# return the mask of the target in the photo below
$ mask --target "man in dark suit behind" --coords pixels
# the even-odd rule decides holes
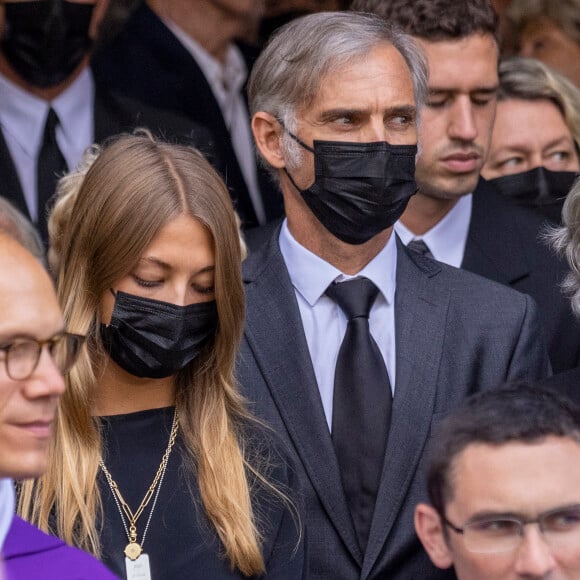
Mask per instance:
[[[541,214],[514,205],[482,179],[479,174],[488,153],[496,106],[499,50],[496,35],[497,19],[489,0],[354,0],[351,9],[374,13],[399,26],[416,39],[428,59],[430,95],[422,118],[420,141],[421,147],[416,173],[419,189],[395,229],[405,244],[421,240],[435,259],[489,278],[532,296],[538,305],[554,373],[580,365],[580,327],[558,287],[567,268],[540,239],[545,219]]]
[[[112,43],[95,54],[92,65],[97,79],[112,89],[153,106],[173,111],[209,128],[215,136],[218,156],[223,162],[219,168],[235,202],[245,228],[263,224],[282,215],[282,202],[278,191],[262,167],[257,166],[252,140],[245,91],[247,76],[256,56],[252,48],[237,41],[247,28],[255,24],[261,16],[264,3],[254,0],[147,0],[141,4]]]
[[[253,132],[259,151],[279,180],[288,219],[248,237],[250,252],[243,268],[247,298],[247,319],[237,375],[254,412],[271,424],[293,451],[304,490],[310,577],[316,580],[397,580],[449,578],[448,571],[437,571],[422,550],[413,530],[414,504],[425,499],[425,459],[431,433],[437,421],[472,391],[491,388],[509,378],[545,376],[549,367],[533,299],[513,290],[408,251],[393,233],[393,225],[416,190],[414,179],[418,112],[426,95],[426,67],[413,39],[393,29],[380,18],[343,12],[310,15],[286,25],[256,63],[249,85]]]
[[[88,62],[91,48],[109,0],[88,0],[82,3],[59,0],[48,0],[42,3],[8,0],[0,4],[0,171],[3,194],[37,225],[43,239],[47,241],[46,214],[58,175],[73,167],[79,162],[86,147],[122,132],[144,127],[161,136],[195,145],[211,158],[214,146],[209,131],[174,113],[158,110],[112,93],[94,81]]]

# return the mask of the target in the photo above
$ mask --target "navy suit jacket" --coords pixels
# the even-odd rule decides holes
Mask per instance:
[[[211,88],[198,64],[166,25],[146,4],[142,3],[113,42],[93,56],[92,67],[97,79],[111,89],[158,108],[173,111],[209,128],[216,139],[217,155],[222,163],[219,168],[229,189],[245,229],[258,225],[246,184],[235,154],[229,132]],[[283,216],[282,196],[263,167],[258,167],[258,179],[268,220]],[[249,70],[256,55],[244,46],[243,51]]]
[[[492,388],[509,379],[548,376],[549,366],[536,308],[530,297],[472,274],[411,253],[398,241],[395,311],[396,343],[396,383],[391,427],[377,501],[366,553],[361,553],[342,488],[339,469],[327,425],[295,295],[278,243],[279,228],[269,227],[270,232],[256,231],[261,244],[250,238],[250,254],[243,266],[247,303],[246,325],[238,363],[238,378],[254,412],[271,424],[293,453],[304,491],[310,578],[317,580],[398,580],[455,578],[452,570],[435,570],[415,535],[413,523],[414,505],[426,499],[426,464],[431,434],[438,421],[471,392]]]
[[[569,301],[561,292],[560,284],[567,270],[566,262],[555,254],[541,238],[541,234],[546,225],[545,217],[532,209],[518,206],[498,193],[489,183],[482,179],[473,195],[473,207],[464,257],[460,267],[530,295],[537,303],[544,330],[553,371],[557,373],[580,365],[580,321],[573,315]]]

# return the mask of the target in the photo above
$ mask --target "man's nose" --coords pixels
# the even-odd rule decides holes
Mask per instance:
[[[541,579],[554,570],[556,564],[552,553],[552,549],[541,532],[538,524],[527,524],[524,529],[524,534],[520,545],[517,550],[515,565],[515,572],[525,578],[534,578]]]
[[[378,116],[372,119],[370,123],[365,127],[363,132],[362,139],[363,142],[370,142],[389,141],[389,135],[382,117]]]
[[[451,117],[449,125],[449,137],[463,141],[472,141],[478,136],[478,132],[472,103],[469,97],[466,95],[457,100],[450,112]]]
[[[29,378],[25,380],[25,386],[26,396],[30,398],[51,397],[61,396],[65,390],[65,384],[63,376],[48,348],[45,346],[41,351],[40,357],[37,367]]]

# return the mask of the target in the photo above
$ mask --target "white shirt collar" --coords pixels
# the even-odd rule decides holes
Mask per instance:
[[[80,74],[71,85],[51,102],[46,101],[24,90],[0,74],[0,92],[2,96],[0,106],[0,124],[4,132],[11,135],[28,157],[35,159],[41,146],[44,127],[49,108],[52,106],[59,118],[61,130],[65,140],[75,149],[84,149],[85,132],[79,130],[78,121],[90,118],[91,124],[94,99],[94,83],[91,72],[87,66]],[[87,108],[87,100],[91,106]],[[86,111],[91,113],[87,116]]]
[[[279,241],[281,252],[286,264],[293,286],[312,307],[323,296],[327,288],[334,280],[343,281],[358,277],[365,277],[369,279],[376,285],[388,304],[393,303],[396,289],[396,264],[397,258],[396,237],[393,232],[384,248],[358,273],[353,276],[347,275],[310,251],[297,242],[288,229],[287,221],[285,219],[281,229]]]
[[[445,215],[443,219],[427,232],[421,236],[416,235],[399,220],[395,225],[395,230],[405,245],[414,240],[423,240],[429,248],[435,259],[458,268],[463,261],[471,217],[472,205],[472,193],[461,197],[452,209]]]
[[[7,478],[3,479],[0,479],[0,548],[3,546],[14,517],[15,509],[15,494],[12,480]]]

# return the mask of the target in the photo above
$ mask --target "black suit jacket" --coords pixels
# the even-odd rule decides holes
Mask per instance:
[[[580,367],[579,367],[553,376],[540,383],[539,386],[547,388],[553,389],[570,398],[576,405],[580,405]]]
[[[146,4],[142,3],[113,42],[93,56],[92,65],[96,78],[111,89],[158,108],[173,111],[209,128],[216,137],[217,154],[222,161],[221,172],[229,188],[245,228],[256,226],[257,221],[245,182],[219,105],[202,71],[195,60],[170,30]],[[282,197],[264,168],[258,167],[258,178],[267,217],[271,220],[283,214]],[[250,69],[254,55],[243,51]]]
[[[518,206],[498,193],[489,183],[482,179],[473,195],[472,214],[462,268],[511,287],[532,296],[538,305],[548,346],[551,363],[555,373],[580,366],[580,323],[573,314],[568,300],[560,291],[560,284],[567,270],[565,262],[553,252],[540,236],[546,225],[545,217],[531,209]]]
[[[100,143],[120,133],[133,131],[137,127],[147,128],[155,135],[173,142],[195,146],[214,164],[218,163],[215,151],[215,141],[209,130],[171,112],[163,111],[139,103],[132,99],[111,93],[97,84],[95,91],[94,116],[94,132],[95,142]],[[30,216],[16,169],[1,130],[0,131],[0,175],[2,179],[0,194],[12,202],[25,216]],[[46,238],[45,222],[41,221],[38,225],[42,235]]]
[[[467,395],[480,389],[492,388],[509,379],[547,376],[549,366],[535,305],[530,297],[466,272],[417,255],[412,255],[398,242],[395,312],[396,340],[396,380],[392,421],[380,486],[366,553],[361,554],[342,488],[339,469],[321,401],[295,295],[278,243],[279,227],[260,234],[264,244],[250,240],[251,250],[243,268],[247,302],[246,325],[238,362],[238,378],[254,412],[272,425],[293,452],[304,492],[310,577],[315,580],[423,580],[453,578],[453,571],[435,570],[414,534],[413,517],[415,504],[426,499],[426,462],[431,434],[438,421]]]

